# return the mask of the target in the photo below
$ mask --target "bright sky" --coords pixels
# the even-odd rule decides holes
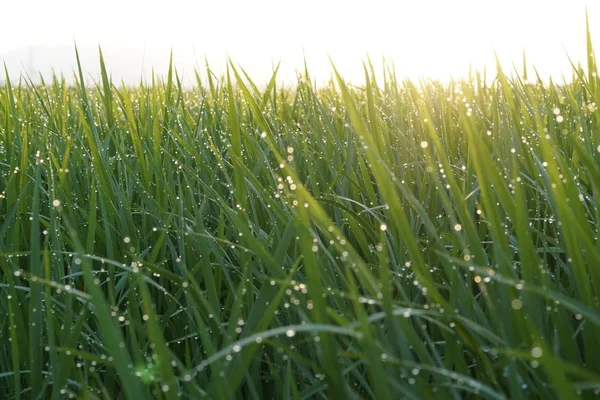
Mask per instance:
[[[585,62],[585,10],[587,6],[596,47],[600,46],[600,1],[596,0],[319,0],[169,0],[20,0],[3,2],[0,29],[0,59],[4,59],[13,74],[22,67],[46,73],[51,67],[70,76],[73,58],[73,44],[75,40],[84,56],[84,69],[93,73],[97,72],[96,45],[101,44],[114,77],[132,80],[151,70],[152,65],[159,71],[165,70],[169,52],[173,47],[175,61],[184,74],[196,65],[203,66],[205,56],[218,73],[228,55],[259,83],[268,79],[273,64],[282,61],[282,79],[293,79],[296,69],[302,69],[305,56],[313,76],[321,80],[330,77],[329,56],[347,78],[360,81],[362,77],[362,62],[368,54],[377,66],[383,55],[394,62],[399,74],[411,77],[428,76],[442,79],[467,73],[470,64],[478,68],[487,66],[493,70],[495,49],[507,70],[515,63],[520,69],[522,49],[526,50],[527,60],[543,74],[559,77],[570,68],[567,54],[576,61]]]

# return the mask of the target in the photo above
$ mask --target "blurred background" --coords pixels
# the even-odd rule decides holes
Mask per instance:
[[[171,50],[178,70],[187,84],[194,84],[194,67],[204,71],[206,59],[217,76],[222,73],[228,57],[243,67],[258,85],[268,80],[275,65],[281,62],[279,79],[292,82],[306,60],[313,79],[322,84],[331,76],[329,56],[346,78],[357,83],[362,81],[362,62],[368,56],[376,67],[380,69],[384,55],[400,76],[415,79],[426,77],[443,80],[466,75],[470,68],[495,72],[494,51],[498,54],[505,70],[521,69],[523,49],[529,66],[535,66],[542,77],[570,78],[570,58],[585,65],[585,13],[587,7],[594,43],[600,47],[600,0],[501,0],[348,1],[328,0],[289,1],[285,0],[224,1],[86,0],[22,0],[3,2],[0,29],[0,62],[6,63],[11,79],[26,71],[35,81],[40,74],[47,77],[54,71],[70,79],[75,65],[75,42],[79,49],[84,69],[91,78],[99,76],[98,44],[102,49],[114,81],[134,84],[151,76],[152,70],[160,74],[166,74]]]

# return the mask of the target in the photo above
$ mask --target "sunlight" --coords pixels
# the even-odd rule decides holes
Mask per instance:
[[[74,40],[93,64],[97,45],[101,44],[106,53],[115,55],[107,58],[114,75],[132,79],[154,68],[164,73],[166,59],[172,47],[179,69],[188,70],[204,65],[204,57],[218,73],[228,55],[259,81],[268,78],[273,65],[281,61],[281,79],[292,80],[306,58],[315,79],[327,79],[330,75],[329,56],[349,80],[362,78],[362,61],[368,56],[378,67],[383,56],[395,65],[398,73],[411,78],[430,77],[440,79],[468,74],[469,67],[494,70],[494,50],[509,71],[513,63],[520,68],[524,49],[529,64],[534,65],[542,76],[559,76],[571,68],[566,53],[579,62],[585,61],[585,10],[587,6],[595,42],[600,32],[595,26],[600,22],[600,5],[596,1],[570,0],[568,8],[563,1],[494,1],[456,0],[401,1],[375,0],[366,5],[357,1],[309,1],[298,2],[263,0],[251,2],[230,0],[222,2],[181,0],[171,1],[167,9],[164,2],[131,0],[127,1],[109,0],[93,4],[67,0],[52,1],[32,0],[28,2],[10,2],[3,6],[9,15],[27,17],[6,19],[0,27],[0,36],[12,38],[0,44],[0,56],[12,71],[23,68],[35,73],[48,71],[50,65],[68,74],[73,61],[72,50]],[[56,50],[42,51],[49,46]]]

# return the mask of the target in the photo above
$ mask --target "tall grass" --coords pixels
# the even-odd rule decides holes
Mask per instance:
[[[572,81],[545,82],[499,73],[491,85],[479,74],[451,83],[401,81],[387,68],[381,80],[367,62],[364,86],[351,86],[336,72],[328,86],[315,88],[306,70],[292,89],[278,86],[275,72],[267,86],[259,89],[241,69],[232,65],[219,80],[209,71],[192,90],[184,90],[176,70],[133,89],[111,81],[100,52],[101,81],[86,80],[80,64],[74,88],[57,77],[34,87],[28,79],[8,83],[0,91],[0,395],[15,399],[259,398],[502,399],[596,397],[600,392],[600,208],[600,83],[588,34],[588,69],[574,66]]]

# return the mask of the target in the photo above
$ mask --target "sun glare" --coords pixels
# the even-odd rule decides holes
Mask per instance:
[[[134,79],[154,68],[160,72],[165,70],[165,60],[172,48],[178,68],[186,70],[204,66],[205,58],[216,71],[222,69],[228,56],[258,80],[268,79],[274,65],[282,61],[281,78],[292,79],[306,60],[315,79],[328,79],[331,72],[329,57],[349,80],[362,79],[362,62],[368,57],[378,67],[383,57],[402,75],[412,78],[429,77],[440,79],[468,74],[469,68],[494,70],[494,52],[509,71],[515,65],[520,69],[524,50],[529,64],[534,65],[543,76],[559,76],[570,69],[568,54],[574,61],[585,62],[585,13],[587,7],[595,43],[600,33],[600,5],[595,1],[576,0],[564,1],[539,1],[444,0],[406,1],[375,0],[368,3],[355,1],[276,1],[272,0],[244,1],[205,1],[177,0],[170,2],[109,0],[101,2],[53,1],[32,0],[28,2],[10,2],[2,7],[15,18],[5,20],[0,26],[0,35],[12,39],[0,42],[0,56],[14,73],[23,69],[31,73],[47,72],[52,68],[69,74],[73,61],[73,41],[91,65],[95,62],[97,44],[101,44],[114,75]]]

